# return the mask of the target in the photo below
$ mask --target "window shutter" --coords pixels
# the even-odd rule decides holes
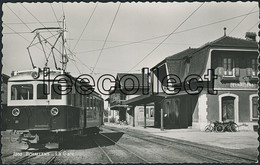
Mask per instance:
[[[218,73],[216,73],[220,76],[223,76],[224,74],[224,69],[225,68],[221,67],[219,68],[218,69]]]
[[[240,77],[240,69],[239,68],[235,68],[235,75],[236,77]]]
[[[252,75],[252,68],[247,68],[246,71],[246,76],[251,77]]]

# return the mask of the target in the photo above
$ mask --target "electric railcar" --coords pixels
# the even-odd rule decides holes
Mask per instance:
[[[94,91],[92,93],[86,94],[86,92],[83,88],[93,89],[90,85],[81,87],[81,83],[75,83],[78,81],[68,74],[66,74],[61,70],[56,70],[45,72],[39,69],[32,70],[15,72],[8,80],[8,93],[7,100],[8,98],[7,115],[7,130],[14,130],[20,134],[20,141],[25,141],[30,147],[34,144],[39,144],[43,145],[49,142],[59,143],[60,145],[68,142],[73,134],[83,134],[87,132],[98,132],[103,120],[103,116],[104,102],[100,94]],[[59,79],[55,79],[58,75]]]

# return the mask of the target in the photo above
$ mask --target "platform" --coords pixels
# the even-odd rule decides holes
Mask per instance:
[[[207,145],[230,149],[243,149],[258,153],[257,148],[259,145],[259,143],[257,139],[258,137],[258,132],[249,131],[229,132],[219,132],[221,133],[213,132],[203,132],[198,129],[193,129],[189,128],[185,129],[166,129],[162,131],[158,128],[149,127],[145,128],[139,126],[133,127],[129,125],[122,125],[110,123],[105,123],[105,125],[114,127],[122,129],[129,129],[137,131],[143,131],[156,135],[171,138],[183,140],[192,142],[200,144],[205,144]]]

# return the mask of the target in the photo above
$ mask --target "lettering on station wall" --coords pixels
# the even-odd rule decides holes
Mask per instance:
[[[250,87],[255,88],[255,84],[243,82],[239,82],[241,83],[230,83],[230,87],[233,88],[240,88],[238,87],[242,88],[240,87],[245,88],[246,88]]]

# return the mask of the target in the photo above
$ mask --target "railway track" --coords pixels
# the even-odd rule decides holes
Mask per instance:
[[[38,155],[27,155],[13,162],[13,164],[21,164],[28,160],[37,156]],[[34,151],[30,153],[34,153],[37,151]]]
[[[55,155],[51,156],[52,157],[48,159],[44,164],[53,164],[58,154],[53,154]],[[58,150],[58,153],[63,151],[63,150],[62,148],[59,152]]]
[[[131,154],[131,159],[135,159],[136,161],[138,158],[138,163],[152,163],[150,162],[144,158],[132,151],[125,147],[121,145],[120,145],[110,138],[105,135],[101,133],[97,135],[94,136],[98,136],[102,137],[102,138],[107,140],[119,148],[122,149],[128,153],[130,153],[129,157]],[[110,163],[126,163],[126,162],[120,162],[120,161],[118,162],[118,160],[114,160],[115,156],[112,155],[114,154],[110,154],[109,151],[107,151],[106,147],[102,145],[98,142],[97,137],[94,137],[93,135],[92,139],[93,141],[107,158],[108,159]],[[127,164],[128,163],[130,162],[127,162]]]
[[[30,159],[40,157],[40,155],[36,154],[38,151],[32,151],[30,152],[31,154],[24,156],[20,158],[19,159],[12,162],[6,164],[28,164],[30,160]],[[39,160],[41,161],[36,163],[47,164],[53,164],[59,152],[62,152],[63,150],[56,151],[52,153],[50,153],[48,150],[45,151],[41,153],[48,153],[48,151],[50,154],[51,155],[47,157],[46,155],[47,159],[48,160]],[[4,157],[10,156],[12,155],[9,154]]]
[[[13,155],[13,153],[9,153],[11,154],[7,154],[0,156],[3,158],[8,157]]]
[[[129,136],[137,138],[148,142],[157,144],[162,145],[166,147],[170,147],[176,149],[177,149],[185,153],[187,153],[193,156],[202,158],[210,161],[214,163],[223,163],[231,162],[235,160],[239,162],[248,162],[253,163],[257,161],[253,159],[238,155],[225,151],[224,150],[220,151],[211,147],[206,147],[202,145],[194,144],[183,141],[181,141],[177,139],[169,139],[152,135],[153,136],[147,136],[147,134],[142,133],[134,131],[118,129],[116,128],[107,127],[104,129],[108,129],[110,130],[123,132]]]

